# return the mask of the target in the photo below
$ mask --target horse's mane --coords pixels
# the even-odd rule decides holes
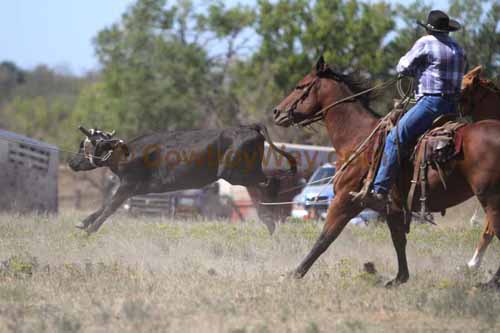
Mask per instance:
[[[336,81],[346,84],[353,94],[355,94],[371,88],[370,84],[366,83],[366,81],[356,77],[352,74],[346,74],[340,73],[334,70],[329,67],[327,67],[321,74]],[[378,118],[381,117],[371,108],[370,103],[374,96],[371,91],[360,96],[356,97],[361,103],[365,109]]]

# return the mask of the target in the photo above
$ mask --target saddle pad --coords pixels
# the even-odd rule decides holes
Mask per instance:
[[[463,140],[463,134],[467,124],[462,124],[462,126],[461,126],[455,130],[454,142],[455,144],[455,156],[460,154],[462,150]]]

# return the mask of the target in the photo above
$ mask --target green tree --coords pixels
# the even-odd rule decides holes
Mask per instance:
[[[249,61],[241,61],[234,73],[236,90],[240,105],[244,105],[245,118],[271,121],[269,110],[282,98],[289,93],[294,84],[310,71],[312,65],[319,55],[324,54],[328,62],[341,72],[356,73],[364,79],[382,79],[388,76],[388,61],[385,52],[385,40],[394,27],[393,11],[387,3],[367,3],[355,0],[320,0],[313,2],[305,0],[281,0],[277,1],[259,0],[256,8],[257,18],[255,29],[260,43]],[[292,132],[272,127],[272,131],[282,139],[299,142],[328,143],[327,138],[322,134],[303,132]]]
[[[494,78],[500,74],[500,33],[499,29],[500,11],[500,3],[496,0],[450,0],[450,5],[448,13],[451,17],[456,19],[462,24],[462,28],[457,32],[450,33],[465,50],[470,66],[482,64],[486,70],[486,75]],[[430,2],[415,1],[408,5],[397,5],[396,10],[402,23],[395,31],[396,35],[390,43],[388,47],[388,54],[393,57],[394,66],[402,55],[403,55],[409,50],[415,41],[426,33],[424,29],[414,23],[418,20],[425,22],[429,11],[433,8]]]
[[[259,18],[256,32],[262,37],[262,43],[254,58],[257,63],[272,61],[274,65],[277,83],[282,88],[287,89],[303,75],[320,54],[324,54],[328,62],[334,65],[340,71],[358,71],[362,75],[368,78],[377,78],[386,76],[386,62],[384,58],[384,40],[394,26],[393,13],[389,5],[383,2],[370,4],[355,0],[320,0],[313,2],[302,0],[281,0],[274,3],[267,0],[259,0],[258,5]]]
[[[496,0],[451,0],[449,12],[452,17],[456,17],[462,24],[462,29],[454,34],[459,43],[465,48],[469,63],[472,67],[478,65],[483,65],[487,75],[494,78],[500,76],[500,2]]]
[[[10,98],[13,91],[17,86],[25,82],[25,75],[24,71],[19,68],[15,63],[7,61],[0,63],[0,105],[5,102]]]
[[[201,119],[199,112],[200,102],[197,96],[202,90],[202,81],[208,70],[205,51],[198,45],[187,40],[185,28],[186,15],[190,15],[190,2],[182,2],[180,7],[165,8],[165,0],[140,0],[122,16],[121,22],[100,32],[95,40],[97,54],[103,66],[103,95],[112,102],[107,103],[108,111],[117,115],[118,124],[103,124],[99,126],[119,125],[125,132],[135,132],[153,129],[192,127]]]
[[[197,30],[205,34],[204,43],[206,48],[213,47],[216,51],[210,52],[208,60],[210,66],[204,98],[205,113],[208,117],[207,126],[235,125],[243,122],[241,108],[234,86],[237,82],[235,75],[241,60],[248,49],[248,41],[255,37],[251,28],[256,19],[255,10],[247,6],[228,7],[221,1],[215,1],[209,5],[206,14],[199,14],[197,22]]]
[[[398,15],[400,22],[399,26],[394,31],[395,35],[387,46],[387,56],[390,61],[389,67],[395,72],[395,68],[397,63],[402,56],[407,53],[415,42],[417,40],[425,34],[425,30],[420,26],[416,24],[417,19],[425,23],[428,14],[432,9],[432,7],[424,1],[418,1],[418,0],[406,5],[397,4],[395,11]]]
[[[0,81],[2,85],[0,103],[0,123],[3,128],[52,143],[65,145],[68,133],[65,126],[71,115],[81,89],[95,78],[90,76],[77,77],[67,73],[61,73],[46,66],[41,65],[32,70],[22,70],[13,63],[3,63],[0,67]]]

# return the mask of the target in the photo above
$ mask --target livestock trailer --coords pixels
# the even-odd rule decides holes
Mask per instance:
[[[2,190],[0,194],[0,211],[31,212],[57,212],[58,206],[58,172],[59,156],[57,147],[28,137],[0,129],[0,186]]]

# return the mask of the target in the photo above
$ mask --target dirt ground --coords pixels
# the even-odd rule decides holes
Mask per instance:
[[[113,216],[95,236],[87,237],[72,226],[84,216],[81,212],[63,211],[56,217],[0,215],[0,332],[136,332],[140,331],[177,332],[310,332],[465,331],[500,331],[500,292],[484,291],[474,287],[477,283],[487,281],[499,263],[500,242],[494,240],[485,257],[483,266],[477,273],[457,269],[469,260],[482,229],[469,227],[468,216],[440,219],[438,226],[415,226],[409,237],[408,253],[411,278],[405,286],[386,290],[382,284],[396,273],[396,259],[386,226],[348,227],[341,236],[317,262],[306,277],[299,281],[282,279],[283,274],[293,269],[307,253],[321,229],[321,223],[289,223],[280,226],[273,238],[268,235],[264,226],[256,222],[230,224],[224,221],[173,221],[156,218],[134,219],[125,215]],[[373,262],[379,273],[373,275],[362,272],[363,262]]]

